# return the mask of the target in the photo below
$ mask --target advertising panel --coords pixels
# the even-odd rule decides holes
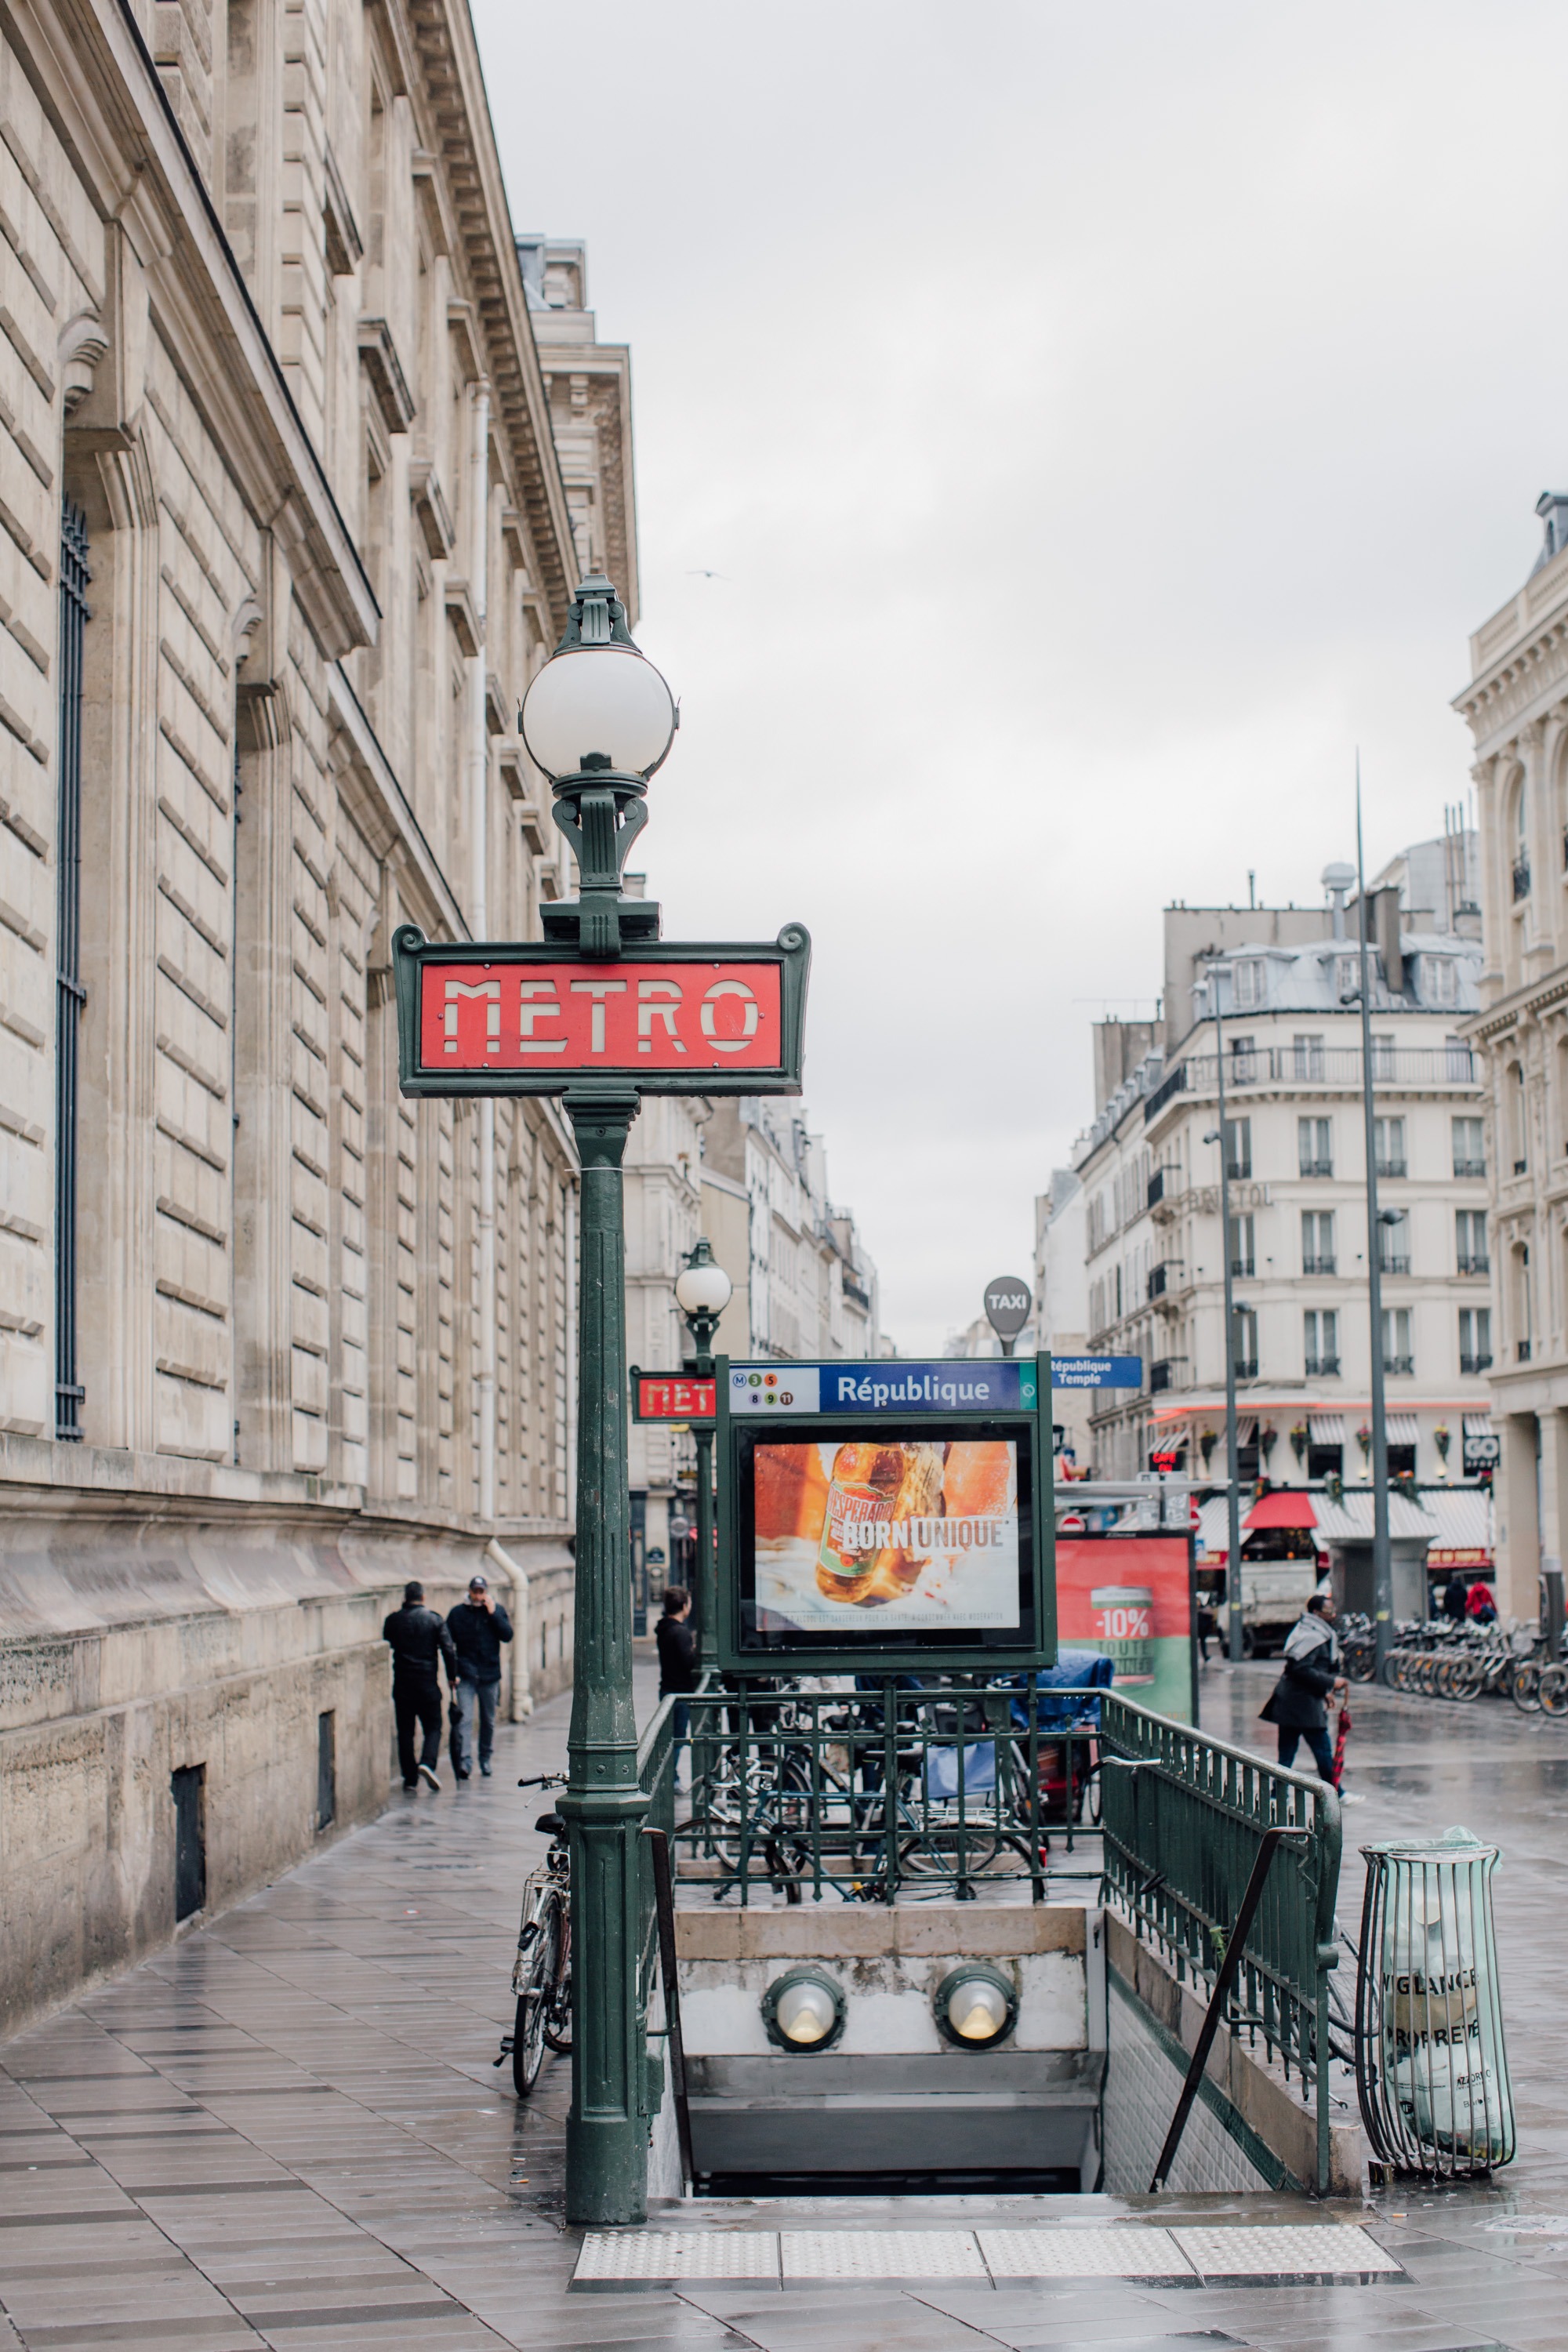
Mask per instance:
[[[1058,1635],[1063,1649],[1088,1649],[1111,1657],[1115,1665],[1114,1690],[1134,1702],[1182,1721],[1196,1721],[1195,1679],[1190,1538],[1177,1534],[1077,1535],[1058,1533],[1056,1546]]]
[[[833,1441],[758,1442],[753,1453],[753,1622],[758,1630],[848,1635],[910,1630],[958,1633],[1016,1626],[1019,1615],[1018,1444],[1014,1439],[900,1440],[879,1437]]]

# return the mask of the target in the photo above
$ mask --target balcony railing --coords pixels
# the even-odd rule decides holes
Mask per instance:
[[[1414,1361],[1412,1356],[1393,1356],[1385,1355],[1384,1359],[1384,1370],[1386,1376],[1413,1376]]]
[[[1337,1271],[1337,1258],[1334,1255],[1303,1256],[1303,1276],[1333,1276]]]
[[[1316,1379],[1336,1377],[1340,1374],[1340,1360],[1336,1354],[1328,1356],[1307,1356],[1305,1362],[1305,1374],[1308,1379]]]
[[[1459,1180],[1484,1180],[1487,1173],[1486,1160],[1456,1158],[1453,1164],[1453,1175]]]
[[[1531,895],[1531,869],[1528,856],[1521,856],[1514,862],[1512,868],[1512,897],[1516,903]]]
[[[1240,1278],[1250,1279],[1255,1277],[1255,1260],[1251,1255],[1232,1257],[1230,1270],[1233,1278]]]
[[[1458,1256],[1457,1270],[1460,1276],[1486,1276],[1489,1274],[1489,1255],[1485,1253],[1478,1254],[1460,1252]]]
[[[1304,1159],[1300,1162],[1299,1172],[1302,1179],[1331,1179],[1333,1175],[1332,1159]]]
[[[1237,1380],[1253,1380],[1258,1376],[1258,1360],[1255,1357],[1237,1357],[1235,1360],[1235,1372]]]
[[[1379,1269],[1381,1274],[1393,1276],[1408,1276],[1411,1271],[1411,1259],[1408,1250],[1401,1251],[1389,1251],[1380,1255]]]
[[[1258,1087],[1306,1087],[1314,1091],[1359,1090],[1363,1083],[1363,1055],[1359,1048],[1331,1046],[1301,1056],[1291,1045],[1226,1055],[1225,1075],[1227,1093]],[[1474,1055],[1461,1041],[1436,1046],[1373,1049],[1371,1074],[1375,1087],[1448,1088],[1479,1087],[1481,1076]],[[1178,1065],[1145,1101],[1145,1121],[1152,1120],[1173,1096],[1182,1091],[1206,1095],[1217,1092],[1217,1057],[1212,1054],[1193,1055]]]
[[[1402,1156],[1397,1158],[1377,1158],[1375,1162],[1376,1173],[1379,1179],[1403,1179],[1408,1176],[1408,1161]]]
[[[1165,1174],[1163,1168],[1154,1171],[1148,1182],[1146,1205],[1151,1208],[1164,1198]]]
[[[1460,1373],[1475,1375],[1482,1373],[1490,1368],[1493,1359],[1489,1350],[1484,1353],[1460,1354]]]

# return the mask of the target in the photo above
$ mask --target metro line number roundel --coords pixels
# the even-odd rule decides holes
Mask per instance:
[[[555,962],[505,963],[429,961],[420,971],[420,1064],[426,1070],[637,1071],[772,1068],[783,1059],[780,970],[776,962],[584,962],[574,958]]]

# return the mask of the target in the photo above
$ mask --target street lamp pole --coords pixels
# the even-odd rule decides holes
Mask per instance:
[[[733,1290],[731,1279],[714,1259],[706,1234],[697,1240],[675,1285],[676,1297],[694,1343],[696,1376],[700,1379],[714,1377],[713,1339]],[[700,1421],[692,1427],[697,1456],[697,1610],[700,1666],[705,1670],[717,1664],[716,1614],[716,1566],[714,1545],[712,1463],[713,1423]]]
[[[1366,1180],[1373,1529],[1373,1576],[1374,1672],[1380,1682],[1393,1639],[1393,1601],[1380,1263],[1382,1220],[1378,1203],[1371,1013],[1373,971],[1369,938],[1369,912],[1363,862],[1361,783],[1358,753],[1356,767],[1356,815],[1363,1095]]]
[[[1235,1322],[1229,1182],[1229,1152],[1226,1116],[1224,1031],[1219,992],[1219,974],[1212,973],[1218,1097],[1218,1143],[1220,1150],[1223,1289],[1225,1339],[1227,1503],[1227,1572],[1226,1576],[1227,1654],[1234,1663],[1243,1659],[1243,1602],[1241,1588],[1238,1442],[1236,1391]]]
[[[565,1086],[562,1098],[575,1136],[581,1170],[574,1670],[566,1787],[558,1805],[569,1831],[574,1912],[572,2098],[566,2126],[566,2215],[577,2223],[640,2221],[646,2211],[647,2101],[639,2001],[639,1832],[649,1801],[640,1786],[632,1689],[629,1487],[625,1317],[624,1150],[641,1101],[634,1084],[608,1076]],[[576,855],[580,897],[544,914],[546,934],[567,940],[594,972],[620,955],[627,936],[657,934],[658,909],[625,901],[622,877],[630,845],[646,823],[647,780],[668,754],[677,718],[667,683],[637,651],[609,578],[595,572],[581,582],[560,646],[531,681],[521,718],[529,753],[552,782],[553,818]],[[582,982],[604,994],[616,982]]]

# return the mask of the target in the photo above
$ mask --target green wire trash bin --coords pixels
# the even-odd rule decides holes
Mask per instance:
[[[1512,2158],[1517,2145],[1506,2055],[1490,1884],[1500,1854],[1460,1827],[1430,1843],[1389,1842],[1362,1848],[1366,1868],[1356,1992],[1356,2069],[1360,2110],[1373,2154],[1398,2169],[1435,2179],[1484,2176]]]

